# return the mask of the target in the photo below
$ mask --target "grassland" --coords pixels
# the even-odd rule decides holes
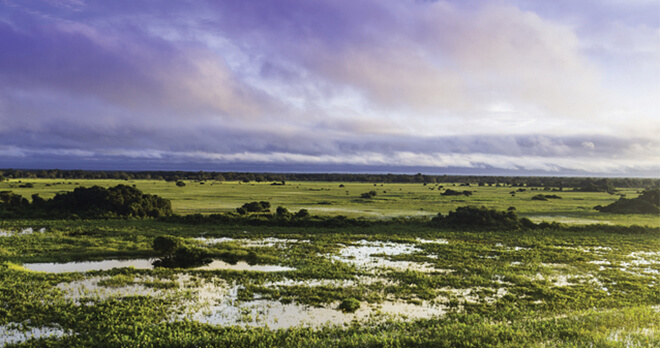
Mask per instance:
[[[252,201],[269,201],[272,207],[282,206],[292,211],[306,209],[313,215],[338,215],[376,219],[385,219],[400,216],[431,216],[439,213],[446,214],[460,206],[471,205],[485,206],[492,209],[505,210],[513,206],[520,217],[527,217],[536,222],[546,221],[573,224],[585,224],[600,223],[622,225],[643,225],[660,227],[660,217],[653,215],[639,215],[605,214],[592,209],[598,205],[604,206],[616,201],[621,195],[636,197],[641,188],[621,189],[615,195],[604,192],[547,191],[532,187],[455,186],[451,184],[382,184],[319,182],[288,182],[284,185],[273,185],[269,183],[215,182],[196,182],[188,181],[184,187],[179,187],[173,182],[149,180],[80,180],[66,181],[54,179],[22,179],[0,183],[0,190],[10,190],[29,199],[35,193],[47,199],[59,192],[68,191],[80,186],[89,187],[95,185],[110,187],[119,184],[134,185],[143,192],[160,196],[171,200],[174,212],[178,214],[210,214],[234,211],[244,203]],[[445,189],[474,191],[471,196],[441,196]],[[553,194],[562,198],[545,201],[531,200],[537,194]],[[360,199],[361,193],[375,191],[377,195],[370,199]],[[29,182],[34,187],[20,188]]]
[[[183,188],[164,181],[71,180],[25,180],[0,183],[0,190],[11,190],[29,199],[35,192],[46,198],[79,186],[128,184],[171,200],[176,214],[207,214],[229,212],[249,201],[269,201],[273,208],[281,205],[292,211],[307,209],[314,215],[342,215],[372,219],[374,224],[339,228],[227,225],[212,223],[186,224],[149,219],[73,220],[0,220],[0,346],[35,347],[275,347],[660,347],[660,236],[658,216],[603,214],[591,208],[615,201],[619,196],[605,193],[549,192],[529,189],[510,195],[520,187],[462,187],[450,185],[384,184],[289,182],[285,184],[225,182],[187,182]],[[203,269],[122,268],[58,273],[30,271],[31,263],[52,262],[153,259],[158,256],[151,246],[156,236],[178,236],[191,245],[207,250],[215,259],[245,265],[246,271],[229,268]],[[513,205],[520,216],[570,224],[598,223],[650,226],[645,228],[612,229],[596,226],[577,231],[557,226],[527,231],[452,230],[436,227],[420,219],[394,223],[381,222],[393,216],[424,217],[447,212],[469,204],[504,210]],[[441,196],[439,187],[473,191],[472,196]],[[530,198],[540,193],[557,195],[563,198],[539,202]],[[253,271],[249,267],[279,265],[284,271]],[[634,198],[639,189],[619,190],[619,194]],[[362,192],[377,191],[373,199],[360,198]],[[18,187],[30,182],[33,187]]]

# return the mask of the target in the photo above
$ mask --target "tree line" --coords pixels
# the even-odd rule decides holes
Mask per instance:
[[[419,173],[413,175],[405,174],[362,174],[340,173],[263,173],[241,172],[212,172],[200,171],[196,172],[180,171],[102,171],[62,170],[58,169],[40,170],[0,169],[0,181],[7,179],[22,179],[39,178],[62,179],[106,179],[129,180],[161,180],[175,182],[183,180],[200,181],[272,182],[281,183],[288,181],[311,181],[342,182],[379,183],[420,183],[424,184],[445,183],[453,183],[465,185],[485,186],[542,187],[560,189],[570,189],[588,192],[600,191],[605,192],[612,192],[615,187],[660,188],[660,179],[654,178],[588,178],[566,177],[484,176],[460,175],[427,175]]]

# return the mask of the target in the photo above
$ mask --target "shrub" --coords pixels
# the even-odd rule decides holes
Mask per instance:
[[[176,249],[182,246],[184,242],[180,238],[173,236],[159,236],[154,239],[152,246],[153,250],[157,251],[161,255],[166,255],[174,253]]]
[[[342,301],[338,307],[338,309],[345,313],[353,313],[359,309],[360,307],[360,301],[354,298],[347,298]]]
[[[598,206],[593,208],[602,212],[622,214],[660,214],[660,189],[651,189],[649,190],[645,190],[639,197],[632,199],[628,199],[621,197],[620,199],[613,203],[604,207]]]
[[[291,217],[292,215],[285,207],[279,206],[276,209],[276,216],[281,219],[287,219]]]
[[[211,255],[207,250],[196,247],[186,245],[182,239],[172,236],[160,236],[155,238],[152,246],[154,250],[160,254],[162,258],[153,262],[154,267],[178,268],[195,267],[201,266],[212,262]]]
[[[374,191],[368,191],[370,192],[363,193],[361,194],[361,198],[368,199],[370,199],[376,196],[378,194]]]
[[[236,209],[239,214],[245,215],[246,213],[253,212],[270,212],[270,203],[266,201],[257,202],[256,201],[252,202],[246,203],[241,207]]]
[[[535,196],[534,196],[530,199],[535,200],[546,201],[548,200],[544,195],[540,194]]]
[[[301,209],[293,216],[297,219],[305,219],[309,217],[310,215],[307,209]]]
[[[511,210],[505,212],[483,207],[468,206],[457,208],[455,211],[451,212],[444,218],[440,213],[431,221],[444,227],[475,229],[473,228],[498,230],[505,229],[512,230],[535,227],[534,223],[527,219],[519,219],[515,212]]]
[[[448,189],[444,192],[440,194],[443,196],[461,196],[459,195],[469,196],[473,194],[473,192],[471,191],[466,190],[462,191],[457,191],[450,189]]]

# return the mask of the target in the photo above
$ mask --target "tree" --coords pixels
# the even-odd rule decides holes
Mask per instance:
[[[282,219],[287,219],[291,217],[292,215],[285,207],[279,206],[278,206],[276,210],[276,217]]]
[[[309,217],[310,215],[308,211],[309,210],[304,209],[300,209],[296,214],[295,212],[294,218],[299,219],[305,219]]]

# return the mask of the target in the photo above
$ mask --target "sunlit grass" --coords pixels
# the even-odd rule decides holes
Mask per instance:
[[[13,231],[0,236],[0,331],[25,333],[36,337],[17,346],[142,346],[323,347],[400,346],[551,347],[555,346],[660,347],[660,297],[658,277],[660,270],[659,216],[603,214],[591,208],[615,201],[620,196],[604,193],[550,192],[563,198],[539,202],[530,198],[545,191],[507,187],[462,187],[444,184],[445,188],[474,191],[471,196],[442,196],[438,185],[293,182],[275,187],[269,183],[187,182],[183,188],[163,181],[21,179],[34,184],[33,188],[17,188],[17,179],[0,184],[0,190],[10,189],[28,198],[36,192],[45,198],[81,186],[125,184],[170,199],[177,214],[229,212],[249,201],[270,201],[273,212],[280,205],[292,211],[307,209],[314,215],[341,215],[379,220],[395,217],[443,214],[469,204],[504,210],[515,206],[517,214],[537,221],[557,221],[567,226],[513,231],[465,231],[442,229],[420,220],[338,228],[267,226],[210,223],[186,224],[149,219],[81,220],[0,220],[0,231]],[[281,272],[175,269],[119,269],[61,273],[31,272],[22,263],[117,259],[140,259],[157,257],[151,245],[157,236],[176,236],[210,253],[214,259],[289,267]],[[341,326],[324,325],[273,330],[263,327],[218,326],[189,318],[190,311],[214,315],[213,305],[224,300],[228,289],[235,289],[231,302],[240,317],[232,326],[264,320],[264,310],[241,307],[255,301],[308,308],[327,308],[342,315],[398,304],[416,308],[438,308],[441,314],[417,319],[385,316],[379,309],[371,318]],[[381,260],[386,269],[354,263],[361,257],[339,257],[343,250],[385,243],[404,246],[407,252],[366,255],[366,260]],[[601,225],[578,230],[565,227],[592,223],[649,225],[653,228],[603,230]],[[85,284],[78,296],[72,296],[66,285]],[[197,237],[224,238],[224,242],[205,243]],[[34,336],[39,330],[55,330],[56,336]],[[635,197],[638,190],[620,190],[620,194]],[[361,198],[361,193],[376,191],[372,198]],[[259,243],[264,237],[281,242]],[[134,288],[144,292],[124,292]]]
[[[593,209],[597,205],[605,206],[617,200],[620,194],[635,198],[641,189],[622,189],[615,195],[602,192],[544,191],[540,188],[527,187],[523,188],[513,187],[475,186],[465,187],[452,184],[383,184],[320,182],[288,182],[284,185],[273,185],[269,182],[255,183],[205,181],[201,182],[187,181],[185,187],[179,187],[173,182],[150,180],[110,180],[15,179],[0,184],[0,190],[8,189],[29,199],[35,192],[43,198],[49,198],[60,192],[72,190],[76,187],[97,185],[109,187],[119,184],[134,185],[145,193],[154,194],[171,200],[175,214],[210,214],[232,212],[248,201],[269,201],[273,212],[277,206],[282,206],[291,211],[306,209],[313,215],[330,216],[364,217],[371,219],[384,219],[403,216],[432,216],[438,213],[444,214],[466,205],[476,205],[498,210],[506,210],[512,206],[520,216],[531,218],[534,222],[549,221],[571,224],[607,223],[621,225],[637,225],[660,226],[660,216],[638,214],[630,215],[601,213]],[[472,196],[442,196],[441,192],[448,188],[461,191],[466,190],[473,191]],[[531,200],[536,194],[553,194],[563,198],[544,201]],[[375,191],[377,195],[369,199],[361,198],[361,193]],[[34,188],[19,188],[19,182],[33,184]]]

